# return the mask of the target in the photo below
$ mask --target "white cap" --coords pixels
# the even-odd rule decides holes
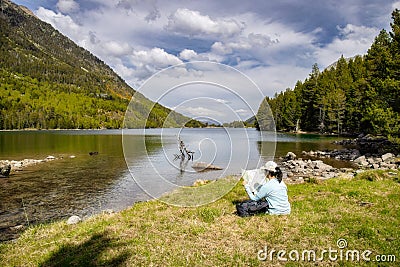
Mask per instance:
[[[276,167],[279,166],[273,161],[268,161],[265,165],[260,168],[261,169],[269,171],[274,172],[276,171]]]

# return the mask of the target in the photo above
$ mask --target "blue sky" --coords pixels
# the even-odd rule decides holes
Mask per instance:
[[[293,88],[297,80],[304,80],[310,72],[312,64],[316,63],[322,69],[334,62],[342,55],[349,57],[365,53],[381,29],[390,30],[391,13],[394,8],[400,8],[400,1],[377,1],[365,0],[349,1],[339,0],[317,1],[313,0],[295,1],[286,0],[280,1],[220,1],[206,0],[202,1],[118,0],[89,0],[85,1],[71,0],[14,0],[15,3],[27,6],[41,19],[51,24],[62,33],[97,56],[109,65],[130,85],[151,99],[156,100],[169,89],[164,85],[175,86],[181,82],[176,78],[186,76],[183,80],[187,82],[187,74],[220,84],[215,90],[210,89],[210,85],[199,84],[185,88],[180,87],[179,93],[170,98],[166,97],[161,98],[161,103],[171,108],[180,107],[179,111],[190,116],[207,116],[222,122],[234,119],[250,117],[256,111],[264,96],[270,96],[289,87]],[[192,61],[205,61],[226,64],[238,71],[222,67],[217,69],[212,63],[208,69],[200,63],[197,73],[183,65],[172,69],[179,75],[167,81],[154,74],[167,67]],[[153,81],[151,89],[143,84],[151,77],[158,79],[158,87]],[[233,86],[236,84],[244,84],[229,91],[221,90],[221,86]],[[249,79],[258,86],[249,86],[245,79]],[[194,101],[194,95],[202,97],[200,101]],[[215,101],[205,101],[204,97],[215,99]],[[219,111],[223,110],[231,110],[231,114]],[[224,109],[216,105],[225,105]]]

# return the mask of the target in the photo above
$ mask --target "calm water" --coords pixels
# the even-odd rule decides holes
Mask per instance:
[[[181,185],[190,185],[198,179],[216,179],[232,174],[240,174],[241,170],[254,168],[275,157],[283,156],[290,150],[300,155],[302,151],[330,149],[338,148],[330,143],[336,138],[313,135],[298,135],[265,133],[261,134],[253,129],[216,129],[160,129],[144,130],[60,131],[22,131],[0,132],[0,159],[22,160],[27,158],[36,159],[43,159],[50,155],[60,159],[23,169],[7,178],[0,178],[0,241],[13,237],[10,226],[50,221],[68,217],[72,215],[89,216],[107,209],[120,210],[128,207],[137,201],[148,200],[152,195],[156,197]],[[178,134],[189,149],[195,152],[193,161],[174,160],[178,150],[177,140]],[[190,166],[199,161],[211,163],[224,168],[220,171],[197,172]],[[91,151],[99,151],[98,155],[90,156]]]

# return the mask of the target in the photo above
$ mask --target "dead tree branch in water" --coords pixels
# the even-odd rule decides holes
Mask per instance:
[[[181,154],[175,154],[175,160],[178,159],[184,160],[186,157],[187,155],[188,159],[193,161],[193,154],[196,152],[188,150],[182,139],[178,135],[178,146],[180,153]]]

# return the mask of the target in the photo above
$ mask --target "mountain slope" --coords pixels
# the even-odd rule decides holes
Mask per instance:
[[[35,17],[32,12],[7,0],[1,0],[0,5],[0,129],[43,128],[121,128],[126,108],[135,91],[130,87],[106,64],[86,50],[78,46],[51,26]],[[130,114],[129,127],[176,127],[182,125],[190,119],[160,105],[156,105],[141,94],[135,94],[135,107]]]

